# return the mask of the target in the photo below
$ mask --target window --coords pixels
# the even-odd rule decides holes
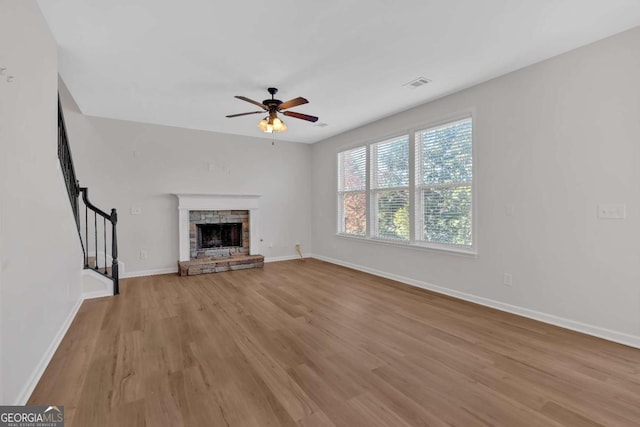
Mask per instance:
[[[338,187],[339,197],[340,223],[339,232],[349,234],[364,236],[366,232],[366,159],[366,146],[356,148],[339,153],[339,182]]]
[[[390,239],[409,240],[410,235],[409,214],[409,139],[407,135],[401,137],[381,142],[370,145],[371,167],[371,195],[373,219],[371,234],[375,237]]]
[[[472,247],[472,120],[469,118],[444,125],[415,132],[416,170],[416,196],[417,200],[416,225],[416,240],[437,244],[455,245]]]
[[[466,118],[419,130],[413,130],[404,135],[364,145],[338,153],[338,169],[339,225],[338,230],[340,234],[412,245],[470,252],[474,251],[473,230],[473,180],[472,117]]]

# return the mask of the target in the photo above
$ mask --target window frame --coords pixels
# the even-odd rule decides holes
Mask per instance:
[[[344,190],[341,186],[341,179],[344,179],[343,172],[339,169],[337,175],[338,181],[337,185],[338,191],[338,207],[337,211],[338,227],[338,235],[360,238],[363,238],[367,236],[369,232],[370,223],[368,215],[369,198],[368,194],[369,190],[369,179],[367,178],[369,173],[369,162],[368,147],[364,144],[359,144],[354,146],[340,150],[338,153],[337,162],[338,168],[342,168],[341,159],[341,155],[346,152],[353,151],[361,148],[365,148],[365,188],[361,190]],[[345,231],[344,210],[344,196],[348,194],[364,194],[365,198],[365,207],[367,207],[365,214],[365,229],[363,234],[349,233]]]
[[[336,236],[342,238],[361,241],[378,243],[420,250],[443,252],[464,256],[478,256],[478,215],[477,190],[478,184],[477,161],[477,116],[474,108],[467,108],[456,113],[427,121],[422,121],[410,126],[378,138],[338,147],[336,153],[338,160],[341,153],[361,147],[366,147],[366,229],[364,235],[346,233],[341,231],[342,212],[341,197],[340,191],[338,191],[338,200]],[[422,219],[416,217],[418,208],[417,202],[421,201],[418,197],[418,193],[423,186],[419,185],[416,181],[417,172],[416,157],[416,132],[422,131],[461,121],[470,118],[472,122],[472,155],[471,208],[471,234],[472,244],[468,246],[440,243],[427,242],[417,238],[418,222],[422,223]],[[372,215],[372,204],[375,200],[372,196],[371,179],[371,147],[375,144],[408,135],[409,143],[409,212],[410,236],[408,240],[386,238],[373,236],[372,221],[378,221]],[[338,172],[334,175],[339,180]]]
[[[424,184],[417,181],[419,173],[418,167],[419,157],[419,153],[415,153],[414,161],[415,165],[414,173],[416,181],[414,185],[415,196],[414,201],[415,205],[414,209],[415,217],[413,224],[415,233],[414,237],[415,239],[414,244],[427,247],[462,252],[477,253],[476,244],[476,225],[475,220],[476,214],[476,191],[475,187],[476,175],[475,166],[476,162],[475,147],[475,123],[473,114],[467,114],[458,117],[440,121],[423,127],[418,127],[413,131],[414,141],[414,149],[418,146],[415,136],[417,133],[448,126],[462,121],[471,120],[471,154],[472,166],[470,188],[471,186],[471,245],[464,245],[430,242],[422,239],[424,237],[418,235],[419,231],[421,235],[424,225],[424,199],[423,190],[456,188],[469,186],[467,182],[461,182]]]
[[[367,147],[368,160],[370,165],[367,185],[369,193],[369,199],[367,215],[367,221],[371,221],[371,225],[368,236],[372,239],[404,243],[410,243],[411,239],[411,235],[406,239],[380,236],[379,231],[379,224],[377,200],[377,195],[382,192],[393,191],[407,191],[409,212],[413,211],[413,205],[411,195],[411,140],[409,135],[404,132],[400,134],[369,143]],[[407,146],[409,152],[407,168],[408,178],[407,185],[403,186],[387,187],[373,186],[374,176],[377,171],[377,161],[373,158],[373,154],[379,144],[401,140],[406,138]],[[409,228],[411,231],[411,218],[409,218]]]

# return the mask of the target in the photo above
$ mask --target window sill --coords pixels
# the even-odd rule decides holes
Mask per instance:
[[[446,253],[457,255],[476,257],[478,253],[476,248],[472,248],[468,249],[443,245],[436,245],[424,243],[385,239],[370,237],[360,236],[342,233],[337,233],[335,236],[343,239],[352,240],[375,243],[418,250],[423,250],[431,252]]]

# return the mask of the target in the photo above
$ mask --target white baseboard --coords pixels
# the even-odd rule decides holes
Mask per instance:
[[[159,269],[146,270],[127,272],[120,275],[120,278],[130,278],[146,276],[150,276],[164,274],[178,273],[178,269],[176,265],[176,267],[163,268]]]
[[[158,269],[146,270],[127,272],[120,275],[120,278],[130,278],[156,275],[165,274],[178,273],[178,267],[171,267],[169,268],[164,268]],[[297,255],[287,255],[289,256],[271,257],[265,257],[264,263],[266,263],[299,259],[301,258]]]
[[[13,405],[26,405],[30,397],[51,360],[73,321],[84,299],[80,297],[69,313],[58,332],[54,337],[46,351],[41,358],[28,381],[18,395]]]
[[[600,338],[640,349],[640,337],[592,325],[546,313],[466,293],[446,288],[429,283],[386,272],[315,254],[309,256],[320,260],[350,268],[393,280],[409,285],[435,292],[514,314]]]
[[[299,259],[301,259],[299,255],[286,255],[288,256],[270,257],[265,257],[265,258],[264,262],[267,263],[292,260]]]
[[[96,291],[92,292],[84,293],[82,297],[83,299],[84,300],[103,297],[112,296],[113,296],[113,291],[108,291],[104,290],[106,291]]]

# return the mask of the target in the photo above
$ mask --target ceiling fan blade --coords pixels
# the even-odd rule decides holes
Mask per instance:
[[[312,122],[316,122],[318,119],[318,117],[313,116],[295,112],[290,111],[286,111],[282,113],[283,115],[300,119]]]
[[[254,114],[264,113],[264,111],[255,111],[253,112],[242,113],[236,114],[228,115],[225,117],[230,118],[242,116]]]
[[[242,96],[235,96],[235,98],[251,103],[260,107],[264,109],[265,110],[267,110],[267,107],[263,104],[257,101],[255,101],[246,97]]]
[[[283,103],[278,106],[279,110],[283,110],[305,104],[309,102],[308,100],[302,97],[298,97],[287,101]]]

